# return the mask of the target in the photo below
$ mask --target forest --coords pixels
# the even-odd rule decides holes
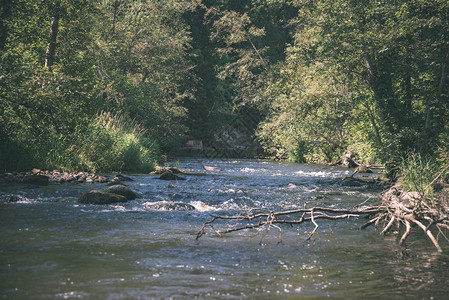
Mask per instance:
[[[0,167],[1,171],[39,168],[96,172],[125,171],[150,172],[163,157],[181,155],[187,140],[201,140],[204,145],[213,144],[219,131],[246,129],[246,134],[260,145],[259,155],[274,156],[281,153],[295,162],[331,162],[351,151],[360,162],[385,163],[393,158],[412,161],[419,167],[436,172],[449,164],[449,3],[444,0],[360,0],[118,0],[2,0],[0,10]],[[249,114],[252,120],[251,126],[244,124]]]

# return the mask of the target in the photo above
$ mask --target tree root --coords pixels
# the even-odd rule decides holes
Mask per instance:
[[[351,209],[339,209],[323,207],[316,207],[274,212],[256,212],[250,211],[245,214],[226,216],[212,215],[210,220],[204,223],[196,237],[198,239],[207,233],[209,227],[220,236],[232,232],[255,229],[260,230],[269,230],[273,228],[282,231],[280,225],[299,225],[305,223],[310,223],[314,225],[306,240],[310,240],[319,228],[318,220],[338,220],[363,217],[368,217],[369,221],[362,225],[361,230],[373,225],[377,228],[381,224],[381,235],[388,234],[396,223],[398,232],[404,231],[399,240],[399,245],[403,247],[412,230],[412,224],[416,224],[430,240],[438,252],[442,251],[437,238],[432,234],[432,229],[438,230],[437,237],[441,235],[449,242],[443,230],[449,230],[449,210],[446,201],[439,201],[439,207],[415,193],[408,193],[395,186],[385,192],[382,199],[381,205],[364,207],[358,205]],[[217,231],[212,225],[220,222],[223,227],[223,221],[227,227]]]

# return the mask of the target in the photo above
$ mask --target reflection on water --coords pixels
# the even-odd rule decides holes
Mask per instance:
[[[446,297],[449,258],[447,254],[437,254],[427,240],[418,234],[411,236],[408,243],[410,256],[404,256],[392,238],[384,238],[371,229],[362,231],[358,229],[365,220],[322,221],[318,231],[310,242],[304,242],[313,227],[309,225],[298,227],[282,227],[282,237],[277,230],[266,232],[251,231],[234,233],[223,237],[208,234],[196,242],[195,234],[211,214],[232,214],[238,211],[254,209],[280,210],[320,204],[335,207],[351,207],[378,192],[363,186],[344,186],[340,178],[349,174],[349,170],[311,165],[303,165],[247,160],[212,160],[191,159],[180,161],[179,167],[197,175],[187,176],[185,181],[173,182],[161,181],[152,176],[134,176],[135,181],[128,185],[144,197],[124,204],[103,206],[77,204],[75,199],[91,188],[104,189],[104,185],[64,185],[39,188],[21,187],[0,187],[0,275],[0,293],[3,298],[105,298],[110,299],[133,298],[265,298],[360,298],[404,298],[441,299]],[[178,202],[193,205],[197,210],[189,211],[159,209],[161,203]],[[223,171],[204,172],[202,165],[222,167]],[[8,197],[19,197],[16,203],[4,201]]]

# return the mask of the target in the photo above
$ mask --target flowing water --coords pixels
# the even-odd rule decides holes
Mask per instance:
[[[347,185],[341,178],[351,173],[346,169],[251,160],[223,160],[187,159],[179,161],[179,168],[197,175],[188,175],[184,181],[162,181],[153,176],[130,176],[136,180],[128,184],[130,188],[141,194],[142,198],[118,205],[86,205],[76,203],[77,198],[89,189],[104,189],[105,185],[69,184],[40,187],[0,187],[0,200],[13,195],[20,197],[20,201],[13,203],[0,203],[0,296],[7,299],[52,298],[118,299],[205,299],[218,298],[223,299],[246,298],[268,299],[361,298],[376,299],[381,298],[445,299],[449,290],[449,248],[442,254],[437,254],[430,242],[417,233],[410,237],[408,256],[402,254],[393,237],[382,237],[372,228],[359,230],[365,219],[353,219],[334,221],[319,220],[320,226],[310,242],[305,241],[313,228],[311,224],[291,227],[273,228],[269,231],[239,231],[220,237],[212,232],[196,241],[196,234],[211,214],[228,215],[254,209],[273,211],[316,205],[349,208],[380,192],[363,185]],[[160,204],[173,201],[187,203],[196,207],[196,211],[162,210]],[[222,167],[223,171],[203,171],[202,165]]]

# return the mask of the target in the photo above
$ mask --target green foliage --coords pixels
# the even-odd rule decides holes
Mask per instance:
[[[357,120],[359,115],[355,107],[351,92],[347,88],[339,71],[326,64],[320,63],[306,65],[295,53],[288,56],[287,64],[279,70],[279,78],[277,82],[273,82],[269,88],[267,98],[272,98],[271,111],[268,119],[261,123],[258,134],[263,141],[266,148],[269,149],[270,145],[276,144],[289,151],[290,158],[295,161],[330,161],[341,155],[348,147],[348,129],[351,125],[351,120]]]
[[[266,86],[266,77],[271,66],[285,57],[284,50],[292,39],[289,22],[295,15],[296,9],[283,0],[267,1],[254,0],[244,1],[205,0],[193,13],[186,14],[192,33],[192,61],[196,67],[194,71],[197,79],[193,98],[187,104],[189,119],[189,127],[193,138],[202,139],[207,143],[213,139],[215,133],[228,124],[229,120],[237,118],[241,106],[257,112],[256,117],[263,116],[265,104],[263,92]],[[243,128],[248,131],[253,128]]]
[[[441,148],[441,137],[446,135],[444,129],[448,121],[448,79],[449,50],[446,42],[449,35],[447,15],[449,8],[448,1],[361,1],[357,2],[345,0],[329,1],[298,1],[291,2],[299,11],[296,21],[295,41],[288,50],[286,60],[280,64],[279,70],[271,73],[265,99],[269,99],[269,117],[263,122],[259,134],[265,143],[267,149],[278,144],[294,152],[301,143],[306,143],[309,159],[329,160],[346,148],[356,152],[365,159],[385,161],[394,156],[402,156],[412,151],[432,155]],[[327,72],[317,72],[317,66],[324,66]],[[339,100],[339,109],[334,105]]]
[[[187,110],[182,106],[185,98],[189,97],[191,86],[190,66],[187,54],[190,40],[188,29],[180,16],[187,10],[195,7],[197,2],[179,0],[163,1],[156,0],[146,1],[123,0],[119,1],[54,1],[44,0],[32,1],[2,1],[0,12],[3,16],[7,10],[7,21],[1,25],[0,83],[0,169],[21,169],[37,168],[84,169],[94,171],[117,170],[147,171],[152,168],[159,143],[165,150],[177,146],[182,136],[186,134],[185,119]],[[120,130],[99,124],[101,117],[95,117],[99,111],[120,111],[122,116],[136,120],[145,135],[136,132],[126,127],[129,122],[116,116],[109,116],[121,124]],[[54,54],[51,58],[52,63],[47,66],[47,60],[51,54],[48,50],[50,44],[49,33],[56,16],[59,20]],[[151,140],[147,140],[144,136],[151,136]]]
[[[0,169],[53,168],[104,170],[149,170],[158,147],[166,153],[177,149],[188,138],[203,139],[206,144],[231,120],[238,120],[240,108],[250,109],[257,121],[262,120],[256,134],[268,152],[288,152],[290,159],[297,161],[327,161],[335,159],[348,150],[371,162],[380,161],[414,152],[437,157],[442,165],[448,162],[449,68],[449,39],[448,2],[440,0],[419,1],[281,0],[224,1],[220,0],[189,1],[185,0],[103,0],[99,1],[18,0],[0,2]],[[103,123],[105,118],[121,124],[120,130]],[[139,134],[132,129],[138,123],[144,134]],[[102,111],[121,112],[117,115],[97,114]]]
[[[95,172],[126,171],[134,171],[147,173],[154,170],[155,163],[159,155],[157,145],[155,141],[147,138],[145,130],[137,122],[128,120],[119,114],[114,115],[104,112],[91,120],[86,128],[78,128],[68,152],[74,161],[78,168],[84,169]]]
[[[438,174],[442,167],[432,158],[427,157],[423,157],[419,154],[411,154],[404,160],[400,168],[401,179],[400,180],[403,187],[408,191],[414,191],[429,195],[433,193],[433,188],[431,184]]]

